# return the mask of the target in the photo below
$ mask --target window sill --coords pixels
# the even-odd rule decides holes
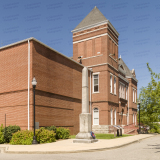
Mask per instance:
[[[93,92],[92,94],[101,93],[99,92]]]

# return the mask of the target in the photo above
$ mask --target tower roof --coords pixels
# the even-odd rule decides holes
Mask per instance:
[[[89,14],[82,20],[74,30],[76,30],[87,26],[91,26],[91,25],[104,21],[108,20],[105,18],[105,17],[96,6],[95,6]]]

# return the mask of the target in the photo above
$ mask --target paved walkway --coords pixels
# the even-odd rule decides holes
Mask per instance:
[[[4,144],[0,144],[0,147],[1,153],[22,153],[24,154],[29,153],[36,154],[57,153],[66,153],[81,152],[85,152],[110,149],[121,147],[135,142],[141,141],[140,140],[154,136],[156,135],[151,134],[141,134],[139,135],[131,136],[114,139],[104,140],[105,139],[101,139],[97,142],[93,143],[86,144],[88,143],[73,143],[73,139],[61,140],[56,142],[44,144],[32,145],[14,145]]]

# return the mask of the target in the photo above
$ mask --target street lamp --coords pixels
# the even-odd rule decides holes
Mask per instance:
[[[139,133],[138,131],[139,135],[141,131],[140,130],[141,130],[140,125],[140,103],[141,103],[139,99],[138,101],[139,109]]]
[[[35,76],[32,81],[33,90],[33,94],[34,108],[34,134],[32,144],[38,144],[37,139],[36,141],[35,130],[35,90],[37,83],[36,78],[35,80]]]

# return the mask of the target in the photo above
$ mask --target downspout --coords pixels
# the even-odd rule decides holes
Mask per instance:
[[[30,100],[29,94],[30,96],[30,87],[29,89],[30,85],[30,43],[28,39],[28,131],[30,129],[29,124],[30,126],[29,117],[30,117],[29,114],[29,106],[30,108],[29,104]]]
[[[129,124],[129,85],[128,87],[128,126]]]
[[[92,67],[90,70],[90,112],[92,116],[92,108],[91,95],[92,94],[91,91],[91,85],[92,87],[91,82],[92,71]]]

